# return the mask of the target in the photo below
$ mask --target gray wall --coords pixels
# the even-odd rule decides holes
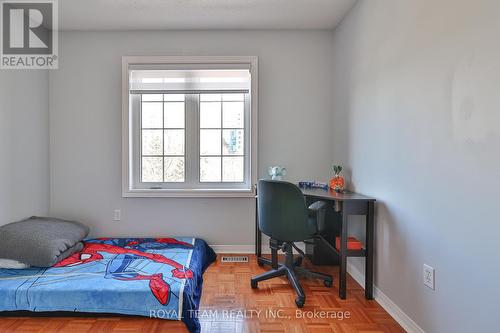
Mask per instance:
[[[49,203],[49,163],[48,126],[48,73],[44,71],[20,70],[0,70],[0,225],[34,215],[48,215]]]
[[[376,285],[427,332],[480,332],[498,330],[497,304],[500,297],[500,267],[498,263],[500,166],[500,46],[498,36],[500,29],[500,1],[441,0],[437,1],[366,0],[359,2],[334,35],[334,128],[333,148],[335,160],[349,166],[355,190],[378,197],[377,222]],[[436,269],[436,290],[432,291],[423,285],[422,266],[425,262]],[[361,262],[354,262],[361,271]]]
[[[105,236],[189,235],[203,237],[211,244],[224,245],[254,244],[254,201],[250,199],[217,199],[121,198],[121,55],[259,55],[259,171],[261,176],[267,176],[267,166],[279,164],[288,167],[289,180],[309,179],[328,180],[332,157],[331,136],[332,38],[332,31],[286,32],[254,31],[239,32],[207,31],[186,32],[101,32],[97,33],[65,32],[60,35],[60,70],[50,72],[51,215],[79,219],[91,225],[93,235]],[[112,222],[113,209],[122,209],[122,222]]]

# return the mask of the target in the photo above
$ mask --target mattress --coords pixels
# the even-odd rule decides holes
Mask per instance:
[[[190,238],[100,238],[84,240],[84,249],[49,268],[0,269],[0,311],[26,311],[43,312],[62,311],[92,313],[111,313],[144,316],[163,319],[184,321],[190,332],[200,332],[200,325],[196,315],[201,296],[204,270],[217,258],[214,252],[202,239]]]

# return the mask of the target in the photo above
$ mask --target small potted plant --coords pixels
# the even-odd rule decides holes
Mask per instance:
[[[344,191],[345,185],[345,181],[344,177],[340,176],[343,169],[343,167],[339,165],[334,165],[333,167],[334,177],[330,179],[329,185],[330,189],[331,189],[339,193]]]

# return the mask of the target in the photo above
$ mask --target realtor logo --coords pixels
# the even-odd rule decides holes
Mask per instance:
[[[0,68],[9,69],[54,69],[58,67],[58,59],[57,55],[58,45],[58,29],[57,0],[0,0],[1,37]]]

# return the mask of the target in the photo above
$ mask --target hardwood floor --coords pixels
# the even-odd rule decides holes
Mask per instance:
[[[317,271],[328,273],[334,275],[334,285],[331,289],[324,287],[321,281],[309,279],[300,279],[307,298],[305,308],[297,309],[294,302],[295,294],[286,278],[276,278],[259,284],[259,290],[250,289],[250,276],[265,272],[267,268],[257,266],[255,256],[250,256],[250,263],[221,263],[219,258],[206,272],[201,305],[199,315],[203,333],[277,332],[312,333],[346,333],[405,332],[375,301],[365,301],[363,289],[352,278],[348,276],[348,297],[345,301],[338,298],[338,268],[326,266],[315,267]],[[0,333],[24,332],[31,333],[67,332],[72,333],[103,333],[114,332],[118,333],[153,332],[187,332],[184,323],[154,319],[133,317],[63,318],[10,318],[2,317],[0,321]]]

